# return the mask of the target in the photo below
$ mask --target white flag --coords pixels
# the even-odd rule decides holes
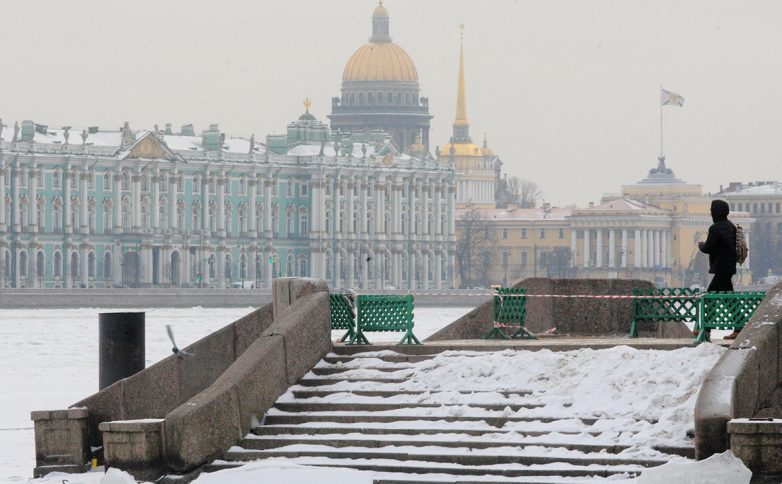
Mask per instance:
[[[683,106],[684,98],[678,94],[661,89],[661,105],[665,106],[666,105]]]

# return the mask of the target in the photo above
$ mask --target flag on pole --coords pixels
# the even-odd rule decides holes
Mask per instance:
[[[681,95],[661,89],[661,105],[665,106],[666,105],[683,106],[684,99]]]

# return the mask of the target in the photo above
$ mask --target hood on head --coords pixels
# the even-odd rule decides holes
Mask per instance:
[[[730,211],[728,203],[722,200],[713,200],[711,204],[711,213],[713,221],[714,222],[722,221],[727,220],[728,215]]]

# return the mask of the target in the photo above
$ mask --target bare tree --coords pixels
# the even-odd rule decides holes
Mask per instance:
[[[524,179],[519,180],[514,177],[520,189],[517,205],[521,208],[535,208],[543,197],[543,193],[539,186],[534,182]]]
[[[485,286],[490,282],[490,270],[494,256],[493,249],[495,245],[496,234],[491,231],[489,223],[483,219],[481,212],[476,209],[470,209],[461,216],[460,231],[460,236],[457,242],[457,263],[462,287],[469,287],[478,285]]]

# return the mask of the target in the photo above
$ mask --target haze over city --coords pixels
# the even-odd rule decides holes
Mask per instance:
[[[684,96],[684,107],[664,108],[666,162],[680,178],[714,192],[731,181],[779,178],[782,65],[777,61],[777,48],[782,42],[782,6],[777,2],[671,2],[612,1],[566,2],[495,1],[489,2],[388,0],[391,36],[410,54],[418,70],[422,96],[428,96],[432,115],[431,148],[448,142],[455,111],[460,22],[465,24],[465,64],[468,114],[473,140],[480,143],[486,131],[490,145],[505,163],[504,172],[537,182],[552,205],[584,204],[642,178],[656,163],[659,147],[659,86]],[[28,119],[58,127],[64,125],[118,128],[126,119],[134,129],[151,129],[153,125],[193,123],[199,130],[217,122],[229,135],[262,138],[280,131],[303,110],[301,99],[311,97],[313,115],[326,122],[332,96],[339,96],[341,72],[350,54],[370,36],[369,20],[375,1],[344,0],[339,2],[235,1],[104,2],[92,0],[75,2],[16,2],[2,6],[6,23],[0,34],[5,56],[0,116],[6,124]]]

